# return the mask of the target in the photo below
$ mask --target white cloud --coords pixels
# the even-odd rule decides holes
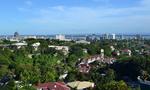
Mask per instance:
[[[49,7],[55,10],[62,11],[66,10],[65,9],[65,7],[61,5],[59,6]]]
[[[28,19],[30,23],[35,24],[45,24],[51,26],[48,28],[58,28],[58,27],[54,25],[59,25],[59,29],[78,29],[76,30],[82,29],[84,30],[93,29],[93,33],[95,29],[102,29],[115,31],[116,30],[135,30],[144,29],[145,31],[149,29],[150,27],[148,24],[150,23],[150,9],[146,6],[150,5],[149,0],[142,0],[144,1],[140,1],[138,5],[130,7],[124,8],[115,8],[97,7],[70,7],[59,5],[61,6],[54,6],[46,8],[41,9],[32,13],[36,14],[34,13],[38,14],[39,17],[33,17]]]
[[[19,11],[24,12],[28,12],[29,10],[30,9],[19,7],[21,8],[18,8]]]
[[[96,2],[102,2],[107,3],[111,0],[92,0]]]
[[[150,0],[143,0],[139,3],[144,7],[146,7],[150,9]]]
[[[31,11],[32,5],[33,5],[32,1],[26,1],[25,0],[24,5],[23,7],[19,7],[18,10],[22,12],[26,12]]]
[[[28,6],[32,6],[33,2],[32,4],[32,1],[25,1],[25,4]]]
[[[137,15],[142,15],[146,14],[150,15],[150,9],[145,7],[140,6],[136,7],[120,8],[104,8],[98,7],[94,8],[84,7],[68,7],[60,6],[56,6],[54,7],[50,7],[46,9],[42,9],[38,12],[41,16],[40,19],[41,17],[46,18],[58,19],[62,20],[61,19],[65,20],[63,19],[76,20],[94,20],[104,18],[121,17],[125,17]]]

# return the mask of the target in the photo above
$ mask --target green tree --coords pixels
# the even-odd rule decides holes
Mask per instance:
[[[102,86],[100,84],[100,88],[98,85],[98,89],[101,90],[130,90],[130,89],[124,81],[118,81],[120,82],[112,81],[108,83],[107,83]]]
[[[78,57],[78,58],[83,57],[84,53],[83,54],[83,49],[81,47],[74,45],[75,46],[71,46],[70,51],[70,55],[73,54]]]
[[[78,57],[75,55],[74,54],[70,55],[67,59],[67,64],[72,67],[76,67],[75,66],[78,61]]]

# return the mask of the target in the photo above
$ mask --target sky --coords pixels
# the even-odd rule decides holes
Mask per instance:
[[[150,33],[150,0],[1,0],[0,3],[0,35],[3,35],[12,34],[17,31],[21,34],[43,34],[47,35],[52,34],[77,34],[98,33],[122,33],[120,34],[127,33],[139,33],[137,34],[144,33]]]

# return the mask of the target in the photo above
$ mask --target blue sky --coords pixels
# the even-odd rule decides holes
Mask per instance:
[[[12,34],[16,31],[17,31],[21,34],[59,34],[57,33],[66,34],[74,34],[95,33],[150,33],[150,0],[1,0],[0,3],[0,34]]]

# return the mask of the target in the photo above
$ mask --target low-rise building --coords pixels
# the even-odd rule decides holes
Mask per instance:
[[[130,49],[125,49],[121,50],[121,52],[124,56],[125,55],[131,56],[132,52]]]
[[[83,49],[84,54],[85,53],[88,53],[88,50],[87,49]]]
[[[89,72],[91,68],[92,67],[88,64],[79,64],[78,69],[79,67],[79,72],[84,73],[89,73]]]
[[[57,50],[61,50],[65,53],[63,54],[66,55],[69,53],[69,47],[67,46],[60,46],[50,45],[47,47],[51,48],[55,48]]]
[[[76,81],[74,82],[69,82],[67,85],[73,89],[82,90],[84,90],[90,88],[94,88],[95,84],[93,82],[83,81]]]
[[[114,46],[110,46],[111,51],[114,51],[115,50]]]
[[[18,42],[20,43],[15,43],[11,44],[11,46],[16,47],[18,49],[22,48],[23,47],[29,45],[25,42]]]
[[[75,42],[78,44],[89,44],[91,43],[85,40],[80,40]]]
[[[80,60],[81,61],[80,64],[90,64],[96,61],[104,63],[111,64],[116,61],[116,58],[106,57],[101,56],[103,55],[93,55],[95,56],[91,56]]]
[[[40,43],[38,41],[37,43],[33,43],[32,46],[35,50],[36,51],[37,51],[39,46],[40,46]]]
[[[111,53],[112,55],[113,56],[120,56],[120,52],[121,51],[115,50]]]

